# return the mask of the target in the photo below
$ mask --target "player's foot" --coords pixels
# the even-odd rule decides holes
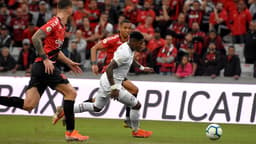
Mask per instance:
[[[123,125],[124,128],[131,128],[130,122],[127,120],[122,121],[124,122]]]
[[[77,130],[73,130],[72,132],[67,131],[66,133],[65,131],[65,137],[66,141],[85,141],[89,139],[89,136],[84,136],[80,134],[79,133]]]
[[[54,115],[52,120],[52,124],[55,125],[60,119],[64,117],[64,111],[62,106],[58,106],[56,109],[56,111]]]
[[[153,132],[152,131],[148,131],[141,129],[140,129],[136,132],[133,131],[132,134],[132,136],[140,138],[146,138],[151,136]]]

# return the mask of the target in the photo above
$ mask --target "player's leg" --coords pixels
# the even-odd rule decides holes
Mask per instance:
[[[126,79],[122,82],[122,86],[129,92],[136,97],[137,97],[138,92],[139,90],[137,86],[133,84],[130,80]]]
[[[24,110],[31,111],[38,103],[42,94],[46,87],[42,82],[41,80],[43,76],[41,75],[42,68],[39,63],[34,63],[32,67],[31,76],[29,83],[29,85],[26,92],[26,97],[27,98],[23,99],[19,97],[10,97],[0,96],[0,103],[1,105],[10,106],[16,107]],[[39,78],[38,76],[39,74]]]
[[[12,107],[12,106],[18,108],[23,109],[24,101],[23,99],[18,97],[14,97],[0,96],[0,104],[5,106]]]
[[[89,139],[89,137],[87,136],[83,136],[78,133],[78,131],[74,130],[75,128],[74,108],[74,102],[77,94],[76,91],[71,85],[67,79],[67,77],[63,74],[61,72],[56,66],[55,68],[52,75],[47,75],[47,82],[46,84],[57,91],[63,94],[64,98],[63,107],[63,114],[65,115],[66,131],[65,136],[67,141],[72,141],[74,140],[79,141],[83,141]]]
[[[89,137],[87,136],[83,136],[78,133],[79,132],[73,129],[75,129],[75,125],[74,108],[74,101],[76,97],[77,94],[75,89],[70,85],[72,84],[66,83],[62,83],[64,84],[59,84],[55,86],[55,90],[63,94],[64,98],[63,108],[65,117],[66,126],[66,130],[67,130],[65,134],[66,140],[70,141],[74,140],[83,141],[89,139]]]
[[[26,91],[26,98],[24,100],[24,104],[23,109],[28,110],[26,111],[31,111],[32,109],[38,105],[40,98],[40,94],[38,90],[38,88],[34,87],[30,88]]]
[[[97,112],[101,111],[102,108],[109,102],[109,98],[105,95],[104,94],[104,93],[100,88],[97,92],[96,97],[94,97],[92,101],[84,101],[84,102],[74,106],[74,113],[80,113],[89,111],[90,112]],[[57,109],[56,113],[54,114],[52,123],[55,124],[61,119],[64,117],[64,113],[63,106],[58,106]],[[65,121],[63,124],[65,125]]]
[[[24,99],[17,97],[6,97],[0,96],[0,103],[1,105],[10,106],[16,107],[24,110],[30,111],[35,107],[38,105],[40,99],[40,95],[36,87],[33,87],[29,89],[26,92],[26,98]]]
[[[127,106],[129,106],[131,108],[130,112],[130,116],[131,126],[133,130],[132,135],[135,137],[148,137],[152,135],[152,133],[151,131],[147,131],[140,129],[139,128],[139,111],[141,107],[141,105],[139,101],[138,101],[136,97],[135,97],[130,93],[126,90],[122,88],[120,91],[119,95],[118,100],[119,101]]]
[[[109,101],[109,97],[107,97],[106,93],[100,88],[97,92],[97,93],[94,99],[93,98],[93,102],[84,102],[77,105],[75,105],[74,110],[75,113],[80,113],[89,111],[90,112],[100,112]]]
[[[137,97],[138,91],[138,87],[131,82],[131,81],[126,78],[125,78],[123,82],[122,83],[123,87],[133,95],[136,97]],[[129,128],[131,127],[130,116],[130,107],[126,107],[126,118],[124,122],[124,127]]]

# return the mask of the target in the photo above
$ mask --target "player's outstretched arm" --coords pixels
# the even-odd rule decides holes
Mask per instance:
[[[80,64],[80,63],[73,62],[72,60],[65,56],[63,52],[60,51],[58,54],[57,60],[58,60],[66,64],[73,72],[78,73],[82,73],[82,71],[80,67],[79,68]]]
[[[147,72],[154,72],[153,68],[147,67],[145,67],[143,66],[134,59],[132,65],[133,66],[138,68],[142,71]]]
[[[103,49],[103,47],[101,43],[102,42],[99,42],[91,48],[91,60],[92,68],[92,72],[97,75],[99,70],[97,63],[97,51]]]
[[[43,44],[42,40],[46,37],[46,33],[40,29],[32,36],[32,42],[35,48],[38,53],[38,54],[43,60],[43,61],[45,68],[45,73],[52,74],[54,69],[54,66],[52,61],[48,59],[48,56],[47,58],[45,51],[44,53]]]

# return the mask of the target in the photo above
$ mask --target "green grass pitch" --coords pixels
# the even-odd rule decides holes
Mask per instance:
[[[140,138],[133,138],[129,129],[122,127],[122,120],[91,119],[82,119],[76,118],[76,128],[83,134],[90,136],[90,140],[82,143],[93,144],[256,144],[256,125],[242,125],[220,124],[223,129],[223,136],[218,141],[210,141],[205,135],[205,129],[208,124],[206,123],[194,123],[172,122],[150,121],[141,121],[141,127],[148,130],[152,130],[154,132],[152,137],[144,139]],[[23,116],[8,116],[0,115],[0,144],[59,144],[66,143],[64,139],[64,128],[59,122],[55,127],[51,123],[51,117]],[[81,142],[71,142],[73,143],[77,143],[81,144]]]

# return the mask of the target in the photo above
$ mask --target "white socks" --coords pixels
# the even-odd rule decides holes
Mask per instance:
[[[131,126],[134,131],[137,131],[139,128],[139,118],[140,114],[139,116],[139,110],[137,110],[131,109],[130,112],[130,116]]]
[[[93,103],[89,102],[84,102],[86,103],[82,103],[74,106],[74,113],[80,113],[88,111],[93,112],[94,112],[94,108]]]

